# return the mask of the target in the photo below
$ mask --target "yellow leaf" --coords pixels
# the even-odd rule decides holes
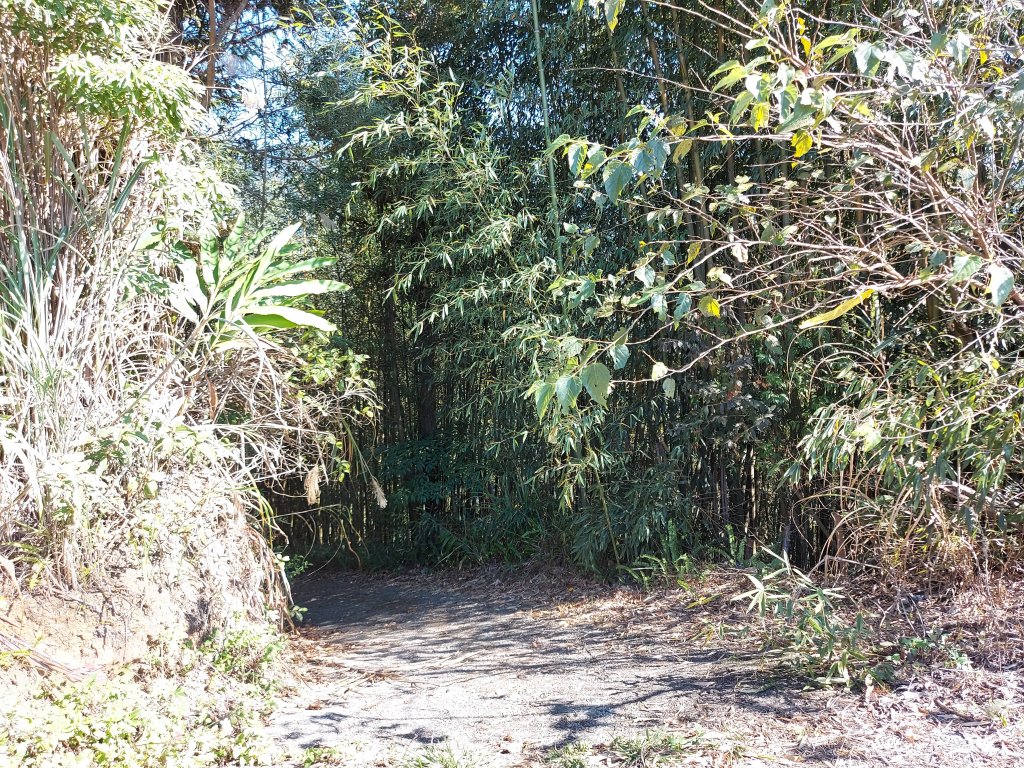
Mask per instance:
[[[714,317],[720,317],[721,313],[721,310],[719,302],[711,296],[704,296],[699,303],[699,309],[705,316]]]
[[[677,143],[672,155],[672,161],[678,163],[680,159],[689,152],[693,143],[691,139],[682,139]]]
[[[827,312],[817,315],[802,322],[799,327],[801,330],[830,322],[842,316],[860,304],[874,293],[874,290],[869,288],[862,291],[858,295],[843,302],[837,307]]]
[[[805,52],[805,56],[810,57],[811,49],[811,43],[809,39],[805,36],[801,36],[800,41],[803,47]]]
[[[751,123],[752,127],[755,131],[768,125],[769,117],[769,104],[766,102],[758,102],[751,108]]]
[[[813,148],[813,139],[806,131],[800,130],[795,133],[791,139],[791,143],[794,148],[794,156],[798,158],[806,154]]]

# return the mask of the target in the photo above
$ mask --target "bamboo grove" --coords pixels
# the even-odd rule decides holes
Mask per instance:
[[[478,0],[469,3],[399,2],[296,10],[285,28],[289,54],[257,71],[267,103],[224,159],[260,221],[305,220],[308,247],[333,260],[351,290],[316,303],[339,330],[325,349],[352,353],[352,375],[372,380],[378,404],[353,425],[344,483],[318,467],[307,481],[268,489],[292,551],[376,564],[394,562],[467,563],[553,555],[609,574],[645,560],[746,559],[765,546],[809,565],[868,567],[901,578],[947,582],[990,573],[1014,561],[1022,518],[1021,405],[1022,116],[1024,112],[1020,3],[725,2]]]

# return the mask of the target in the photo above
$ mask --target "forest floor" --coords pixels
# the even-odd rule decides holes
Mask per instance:
[[[780,659],[762,654],[760,644],[741,628],[758,621],[730,598],[744,589],[742,574],[728,572],[704,581],[699,589],[668,589],[645,593],[630,588],[601,586],[563,572],[524,572],[512,577],[484,570],[468,576],[420,574],[387,577],[343,574],[313,577],[296,586],[296,601],[309,609],[290,659],[299,683],[272,720],[271,734],[306,766],[548,766],[562,768],[698,765],[937,766],[1024,766],[1021,671],[933,668],[887,691],[859,692],[811,686]]]

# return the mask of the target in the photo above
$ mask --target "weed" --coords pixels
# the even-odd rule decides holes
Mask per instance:
[[[955,644],[951,642],[946,634],[934,629],[926,637],[912,636],[905,637],[900,640],[904,660],[908,662],[922,661],[928,664],[939,664],[956,669],[968,669],[972,666],[970,659],[964,651]]]
[[[305,749],[302,755],[302,761],[303,768],[320,768],[323,766],[335,766],[342,765],[345,755],[344,751],[336,747],[315,746]]]
[[[215,633],[201,645],[200,651],[208,655],[212,666],[218,671],[240,682],[255,685],[265,692],[272,692],[277,686],[274,666],[284,646],[284,637],[270,627],[252,627]]]
[[[549,752],[546,762],[554,768],[587,768],[588,762],[587,758],[592,754],[592,748],[584,742],[576,742],[553,750]]]
[[[672,758],[678,758],[692,752],[703,744],[702,734],[685,735],[661,731],[647,731],[637,737],[618,737],[613,739],[609,747],[610,751],[625,768],[645,768],[661,763],[670,762]]]
[[[475,763],[467,754],[457,754],[450,745],[445,744],[444,746],[432,746],[424,752],[409,759],[402,764],[402,768],[471,768]]]
[[[94,675],[81,682],[50,677],[29,695],[27,706],[24,695],[13,691],[0,695],[0,767],[51,768],[58,765],[131,767],[172,765],[181,768],[205,768],[228,764],[271,765],[271,744],[261,734],[263,709],[250,705],[248,687],[224,687],[208,679],[203,687],[188,690],[177,682],[164,679],[140,684],[137,669],[126,669],[108,680]]]
[[[779,556],[769,550],[764,550],[779,562],[780,567],[759,577],[747,574],[755,588],[734,599],[749,600],[749,610],[756,610],[768,630],[767,619],[772,618],[777,621],[772,628],[791,658],[824,685],[842,683],[848,686],[858,683],[869,685],[891,682],[892,676],[891,662],[871,664],[873,653],[868,644],[871,634],[861,614],[857,614],[852,623],[847,623],[837,610],[837,603],[846,599],[840,590],[818,586],[807,574],[792,566],[785,554]]]

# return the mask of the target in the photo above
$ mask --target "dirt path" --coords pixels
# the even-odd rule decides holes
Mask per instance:
[[[479,765],[511,765],[543,761],[552,750],[580,743],[599,746],[653,729],[685,735],[699,764],[911,765],[916,766],[1024,765],[1018,742],[1007,743],[1005,733],[921,715],[906,719],[912,708],[864,704],[860,698],[839,691],[802,691],[796,683],[762,669],[756,656],[728,652],[726,641],[699,642],[693,635],[710,632],[681,601],[677,611],[659,609],[654,622],[636,593],[622,590],[578,596],[572,584],[521,586],[465,584],[419,578],[401,580],[340,576],[309,581],[297,589],[297,602],[308,608],[301,648],[304,684],[273,720],[273,732],[284,743],[297,748],[334,747],[346,752],[345,764],[392,764],[442,742],[476,757]]]

